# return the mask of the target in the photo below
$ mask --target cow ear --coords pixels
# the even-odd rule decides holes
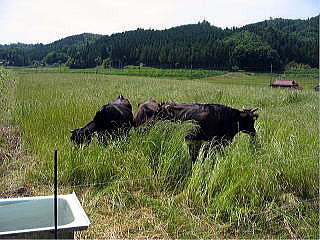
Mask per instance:
[[[72,133],[76,130],[74,128],[73,130],[69,130],[70,133]]]

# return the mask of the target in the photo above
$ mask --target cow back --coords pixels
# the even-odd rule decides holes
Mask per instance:
[[[192,139],[197,140],[211,140],[214,138],[231,140],[238,131],[238,124],[240,111],[224,105],[218,104],[185,104],[171,102],[163,106],[162,117],[168,119],[176,121],[186,121],[191,120],[200,126],[198,134],[191,136]]]
[[[97,131],[107,130],[111,130],[120,128],[124,127],[128,127],[132,126],[133,122],[133,115],[131,109],[127,106],[123,104],[108,104],[101,107],[94,117],[93,121],[94,121],[96,125]]]

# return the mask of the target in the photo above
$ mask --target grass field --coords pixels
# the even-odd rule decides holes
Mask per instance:
[[[318,84],[318,79],[296,75],[305,90],[269,89],[270,74],[234,73],[192,80],[161,77],[126,76],[83,73],[63,73],[26,71],[22,70],[8,74],[3,70],[2,86],[8,86],[14,78],[16,83],[1,89],[4,97],[2,103],[9,107],[2,109],[6,114],[2,121],[15,127],[10,133],[23,137],[23,154],[4,154],[11,146],[8,137],[0,135],[0,169],[1,176],[4,180],[0,185],[3,196],[9,187],[15,189],[28,188],[31,195],[51,194],[53,174],[53,149],[59,149],[59,175],[60,193],[76,192],[92,223],[87,231],[76,233],[81,238],[252,238],[319,238],[319,93],[313,91],[312,87]],[[120,94],[130,99],[135,112],[138,103],[152,97],[160,102],[171,99],[182,102],[221,103],[235,108],[248,107],[260,107],[259,118],[256,123],[258,139],[252,142],[247,134],[239,133],[231,145],[222,152],[205,154],[201,151],[195,164],[191,163],[184,137],[196,128],[192,123],[178,124],[167,122],[159,122],[145,133],[133,128],[128,137],[111,142],[106,146],[101,146],[95,141],[88,147],[76,150],[70,142],[70,129],[82,126],[89,121],[100,107]],[[15,86],[14,93],[8,91]],[[204,144],[203,149],[209,148]]]
[[[196,79],[208,77],[213,76],[221,75],[225,73],[224,71],[210,70],[203,70],[197,69],[199,70],[181,69],[161,69],[149,67],[138,67],[132,66],[121,68],[111,68],[105,69],[100,66],[96,68],[84,69],[70,69],[64,66],[59,67],[40,67],[36,68],[30,67],[26,68],[16,67],[9,67],[17,72],[32,73],[32,72],[43,73],[91,73],[107,75],[138,76],[165,78],[188,79]]]

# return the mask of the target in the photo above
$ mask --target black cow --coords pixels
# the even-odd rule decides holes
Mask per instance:
[[[249,109],[243,109],[242,111],[220,104],[192,104],[169,101],[163,104],[157,104],[161,109],[154,109],[149,107],[150,103],[148,100],[143,106],[138,108],[138,112],[134,115],[140,117],[135,120],[136,126],[152,119],[168,120],[175,121],[182,121],[180,122],[191,120],[195,122],[199,127],[199,131],[195,134],[186,137],[188,140],[202,141],[214,141],[216,145],[224,146],[231,142],[236,134],[241,131],[252,136],[256,136],[256,131],[254,127],[254,123],[258,116],[255,112],[259,108]],[[196,151],[191,154],[194,161],[197,155],[200,145],[192,147]],[[146,108],[149,110],[147,111],[141,111]],[[151,104],[155,105],[156,102]]]
[[[258,117],[258,115],[254,113],[259,108],[249,109],[243,109],[242,111],[220,104],[194,104],[180,103],[169,101],[161,106],[161,113],[157,114],[163,119],[169,119],[175,121],[182,121],[193,120],[199,125],[200,129],[198,134],[190,136],[190,140],[203,140],[208,141],[215,140],[224,144],[232,141],[236,134],[241,131],[252,136],[256,136],[256,131],[253,124]]]
[[[110,139],[118,136],[125,135],[128,133],[133,124],[133,120],[132,107],[129,100],[120,95],[114,100],[109,104],[104,105],[100,109],[95,115],[92,121],[91,121],[82,128],[75,129],[70,131],[72,133],[71,137],[71,141],[78,145],[86,143],[90,143],[94,134],[97,133],[98,139],[99,141],[103,141],[105,138]]]

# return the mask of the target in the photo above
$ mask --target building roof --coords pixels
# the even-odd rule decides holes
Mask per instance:
[[[270,85],[283,86],[295,86],[299,85],[295,82],[296,81],[290,80],[279,79],[275,81]]]

